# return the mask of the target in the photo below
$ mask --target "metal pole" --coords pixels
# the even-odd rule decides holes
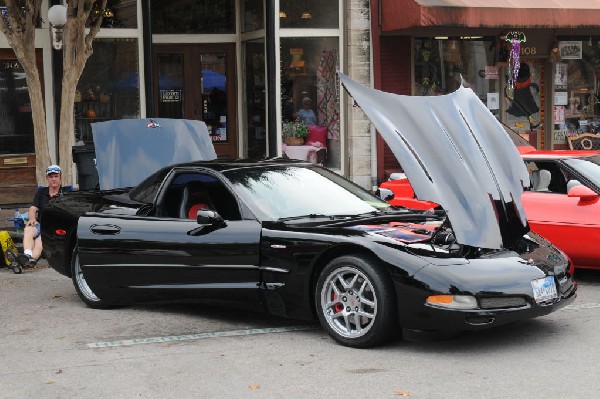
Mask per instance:
[[[145,87],[146,113],[146,117],[155,117],[154,102],[154,85],[152,47],[152,37],[151,14],[151,0],[142,1],[142,13],[143,35],[144,66],[145,82]]]
[[[266,34],[267,89],[267,102],[268,106],[267,110],[268,140],[267,157],[273,157],[277,156],[277,127],[275,122],[277,116],[275,107],[280,104],[280,100],[276,98],[276,75],[278,72],[278,67],[276,64],[275,52],[278,51],[275,40],[275,0],[266,0],[265,4],[266,10],[265,34]]]

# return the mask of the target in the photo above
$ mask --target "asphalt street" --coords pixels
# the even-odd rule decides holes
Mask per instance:
[[[15,275],[9,270],[0,268],[0,398],[323,398],[549,398],[600,398],[600,382],[596,377],[599,354],[600,272],[578,271],[579,295],[575,302],[565,309],[544,317],[475,334],[440,340],[406,341],[399,339],[384,346],[365,350],[345,348],[332,341],[316,324],[276,318],[244,311],[192,304],[131,306],[107,311],[89,309],[79,299],[69,279],[48,268],[40,268]]]

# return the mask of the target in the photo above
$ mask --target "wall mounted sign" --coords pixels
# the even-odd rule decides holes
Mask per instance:
[[[555,92],[554,95],[554,105],[567,105],[568,103],[568,93],[566,92]]]
[[[166,90],[160,90],[160,102],[165,103],[181,102],[182,100],[182,90],[180,89],[170,89]]]
[[[582,41],[559,41],[559,52],[562,59],[582,59]]]

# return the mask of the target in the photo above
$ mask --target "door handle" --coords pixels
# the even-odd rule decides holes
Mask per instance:
[[[119,226],[113,225],[99,225],[93,224],[95,225],[90,226],[90,231],[95,234],[108,235],[114,235],[119,234],[121,229]]]

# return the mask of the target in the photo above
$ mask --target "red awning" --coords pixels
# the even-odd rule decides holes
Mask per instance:
[[[382,32],[387,32],[420,27],[452,27],[493,28],[501,27],[512,28],[518,27],[535,28],[561,28],[590,27],[597,28],[600,24],[600,0],[421,0],[380,0]]]

